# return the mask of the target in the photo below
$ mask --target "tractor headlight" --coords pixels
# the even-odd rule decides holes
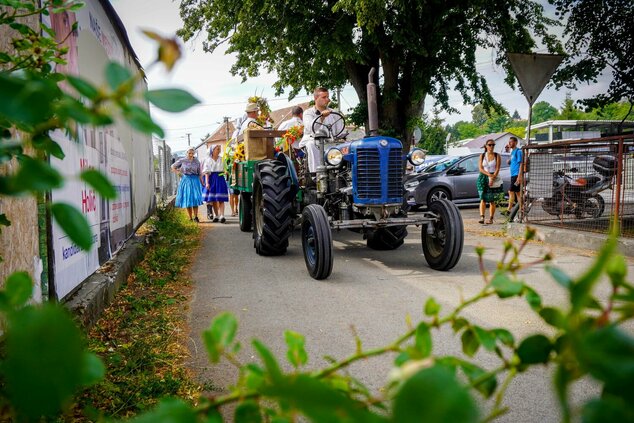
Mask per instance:
[[[408,154],[408,158],[411,164],[415,166],[421,165],[424,161],[425,159],[426,153],[423,149],[415,148]]]
[[[326,153],[326,163],[332,166],[337,166],[342,162],[343,158],[343,154],[338,148],[334,147],[329,149]]]

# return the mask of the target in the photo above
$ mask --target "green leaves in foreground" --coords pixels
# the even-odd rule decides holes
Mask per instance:
[[[195,423],[198,421],[195,413],[186,403],[181,400],[172,399],[168,399],[162,401],[154,410],[141,416],[131,420],[126,420],[127,423],[144,423],[167,422],[190,423]],[[209,420],[211,423],[213,420]]]
[[[132,82],[132,74],[130,70],[117,62],[109,62],[106,67],[105,74],[106,80],[108,84],[112,90],[116,90],[121,89],[121,85]]]
[[[394,402],[393,421],[402,423],[415,422],[478,422],[478,410],[474,401],[467,389],[458,382],[452,372],[443,366],[435,366],[430,368],[421,370],[406,381],[396,396]]]
[[[128,124],[133,128],[144,133],[153,133],[162,138],[165,136],[163,129],[153,121],[148,111],[137,105],[128,105],[123,112],[125,118]]]
[[[524,286],[523,282],[518,282],[511,279],[508,274],[504,272],[499,271],[495,273],[490,285],[493,287],[500,298],[506,298],[519,295],[522,293]]]
[[[28,273],[23,271],[11,274],[6,280],[4,286],[4,290],[0,292],[0,310],[7,312],[13,309],[21,307],[29,300],[32,294],[33,286],[33,282]]]
[[[18,417],[18,421],[34,421],[43,416],[54,416],[70,404],[73,397],[79,388],[102,378],[104,373],[103,363],[93,355],[85,351],[81,334],[65,309],[52,304],[46,304],[40,307],[26,307],[6,315],[8,330],[6,335],[5,354],[0,370],[5,383],[6,393]]]
[[[93,243],[93,238],[91,229],[84,215],[78,211],[75,207],[65,203],[55,203],[50,206],[51,211],[56,221],[73,242],[77,244],[81,248],[89,251]]]
[[[52,116],[53,112],[51,105],[61,97],[62,93],[55,83],[32,74],[28,73],[23,74],[22,77],[17,77],[12,74],[4,73],[0,72],[0,91],[2,94],[2,101],[0,101],[0,118],[4,118],[9,120],[21,129],[40,123],[48,119]]]
[[[107,178],[100,171],[93,169],[89,169],[81,173],[80,177],[83,181],[87,183],[98,192],[100,196],[109,199],[116,199],[117,193],[114,187]]]
[[[369,412],[363,405],[352,398],[328,386],[322,381],[306,375],[298,375],[296,376],[285,376],[278,379],[270,386],[262,389],[264,394],[300,411],[311,420],[317,422],[378,422],[386,420]]]
[[[531,364],[548,363],[551,351],[553,350],[553,346],[550,340],[545,335],[537,334],[524,339],[520,344],[517,350],[517,353],[520,359],[523,364]]]
[[[176,113],[184,111],[195,105],[200,103],[200,101],[188,92],[180,89],[161,89],[159,90],[152,90],[145,93],[145,98],[157,107],[166,111]]]
[[[13,176],[9,177],[7,189],[9,191],[2,194],[18,194],[29,191],[32,192],[42,192],[63,186],[63,179],[59,172],[50,166],[47,162],[27,156],[20,156],[20,166],[18,172]]]
[[[237,321],[233,315],[229,313],[221,313],[213,319],[208,329],[203,332],[203,340],[210,359],[213,363],[217,363],[233,341],[237,330]]]
[[[304,347],[305,340],[303,335],[289,330],[286,330],[284,334],[287,345],[288,346],[287,357],[290,363],[296,368],[306,364],[308,357]]]

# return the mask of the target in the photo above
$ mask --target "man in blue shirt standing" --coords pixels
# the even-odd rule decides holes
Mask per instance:
[[[509,215],[511,209],[516,201],[518,201],[521,208],[521,203],[520,188],[522,183],[523,173],[523,155],[522,151],[518,146],[518,141],[516,137],[512,136],[509,140],[509,146],[511,150],[511,157],[509,161],[511,178],[511,184],[509,190],[509,196],[508,209],[502,212],[503,215]]]

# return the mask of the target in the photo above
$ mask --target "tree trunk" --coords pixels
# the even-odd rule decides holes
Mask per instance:
[[[410,119],[421,116],[423,111],[425,95],[420,96],[418,100],[414,99],[408,94],[412,85],[412,64],[405,61],[404,65],[399,65],[399,61],[403,61],[403,58],[390,61],[385,57],[381,58],[383,82],[382,88],[379,84],[379,60],[377,56],[373,65],[365,65],[350,61],[345,63],[349,79],[356,92],[361,103],[367,104],[367,76],[373,66],[376,70],[374,83],[377,87],[377,94],[379,125],[381,132],[394,136],[402,141],[405,148],[409,148],[411,141],[407,125]],[[366,128],[368,128],[368,122],[366,117]]]

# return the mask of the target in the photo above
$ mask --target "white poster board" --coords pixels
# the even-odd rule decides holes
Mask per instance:
[[[61,300],[74,290],[116,252],[133,233],[134,228],[150,213],[155,203],[152,177],[152,145],[150,135],[136,133],[125,123],[118,121],[113,125],[105,128],[78,127],[78,140],[71,140],[62,132],[54,133],[54,140],[59,143],[66,155],[65,160],[51,159],[52,166],[61,171],[68,181],[63,188],[52,192],[52,202],[65,202],[78,208],[87,217],[93,236],[93,248],[88,252],[82,250],[72,243],[55,223],[52,227],[53,271],[54,296]],[[138,68],[126,46],[113,26],[106,12],[98,1],[88,1],[79,11],[43,16],[42,20],[56,31],[56,39],[69,49],[66,59],[68,63],[55,69],[62,72],[78,75],[99,86],[106,84],[104,73],[108,61],[116,61],[128,67],[132,73],[138,72]],[[86,166],[98,169],[111,180],[118,194],[115,200],[107,200],[100,197],[77,177]],[[78,26],[76,32],[71,32],[71,27],[76,21]],[[146,89],[142,82],[138,89]]]

